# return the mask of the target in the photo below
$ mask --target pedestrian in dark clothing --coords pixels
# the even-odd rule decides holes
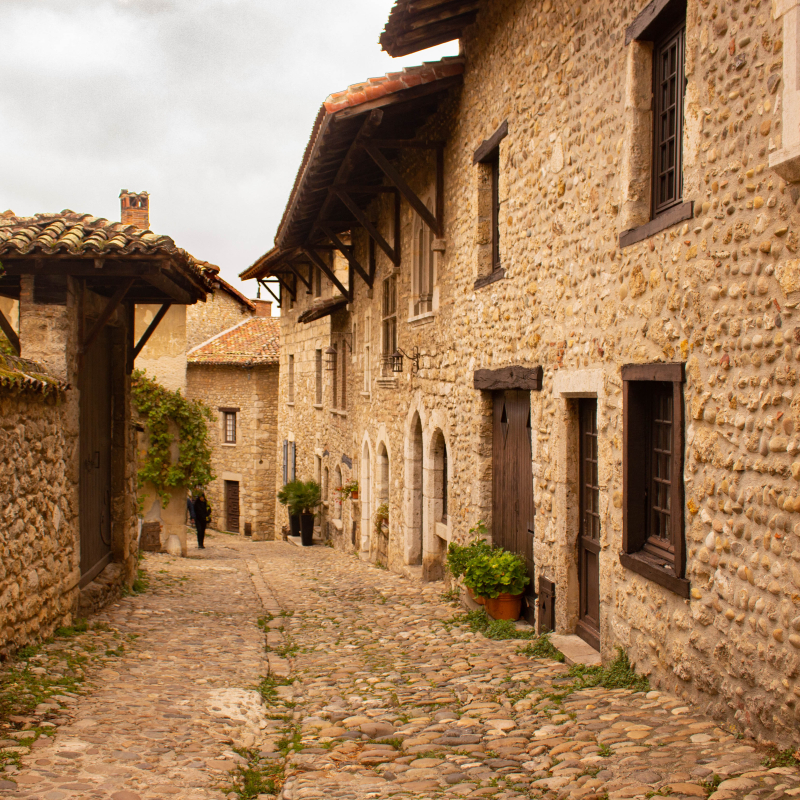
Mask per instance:
[[[206,527],[208,523],[208,518],[210,514],[210,508],[206,499],[205,495],[202,491],[194,501],[194,509],[198,548],[204,549],[204,539]]]
[[[190,493],[187,498],[187,510],[190,520],[189,524],[194,527],[195,525],[195,518],[194,501]]]

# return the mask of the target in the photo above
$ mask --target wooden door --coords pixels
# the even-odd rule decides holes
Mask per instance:
[[[80,550],[81,587],[98,575],[111,560],[110,480],[111,462],[111,407],[112,401],[111,384],[110,335],[107,327],[96,339],[82,360],[79,379],[80,405]]]
[[[520,554],[526,561],[530,580],[525,592],[527,605],[523,612],[527,619],[533,623],[535,614],[534,562],[533,553],[534,519],[530,401],[530,393],[521,389],[494,392],[493,462],[493,542],[510,551]]]
[[[579,477],[580,528],[578,539],[579,593],[579,618],[575,632],[596,649],[600,648],[599,604],[599,574],[600,528],[598,472],[597,426],[597,399],[580,399],[579,404],[579,428],[580,432],[579,455]]]
[[[226,481],[225,480],[225,487],[226,530],[233,532],[239,532],[240,518],[239,487],[239,481]]]

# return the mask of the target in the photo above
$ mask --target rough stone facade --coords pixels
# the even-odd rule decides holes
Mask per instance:
[[[437,576],[446,541],[463,539],[478,519],[492,525],[492,397],[472,388],[475,369],[519,365],[544,368],[543,389],[531,393],[536,572],[556,583],[556,630],[574,632],[577,615],[577,397],[596,397],[600,496],[600,641],[604,659],[621,646],[654,685],[668,688],[753,735],[783,742],[800,742],[800,413],[795,395],[800,355],[797,189],[769,168],[770,156],[781,149],[783,24],[767,2],[689,0],[687,10],[683,198],[693,204],[692,217],[622,249],[619,234],[642,222],[641,192],[649,193],[642,117],[649,113],[640,91],[647,54],[624,34],[644,2],[555,4],[548,0],[499,0],[482,4],[479,20],[462,38],[464,81],[418,136],[445,140],[445,237],[437,244],[434,313],[413,317],[412,253],[418,217],[404,202],[401,217],[402,264],[397,273],[397,340],[406,353],[420,347],[420,369],[381,378],[381,285],[393,267],[379,250],[374,290],[356,279],[354,300],[343,313],[304,325],[296,320],[314,301],[300,284],[296,303],[283,303],[278,439],[295,442],[298,476],[361,480],[361,499],[344,503],[341,516],[329,490],[325,521],[334,519],[334,543],[382,560],[393,570]],[[685,451],[684,468],[687,599],[621,565],[623,511],[623,364],[684,362]],[[500,252],[504,278],[474,288],[490,268],[484,169],[471,155],[507,119],[509,132],[499,145]],[[332,373],[323,369],[324,401],[315,404],[316,353],[334,344],[347,355],[347,406],[331,402]],[[409,153],[394,162],[412,188],[424,199],[434,185],[433,161],[424,153]],[[437,520],[437,455],[444,440],[449,468],[448,521]],[[390,502],[388,548],[371,525],[379,498]],[[370,210],[386,237],[391,227],[390,206],[377,199]],[[357,229],[353,239],[360,262],[367,263],[367,235]],[[293,403],[289,399],[288,358],[294,358]]]
[[[254,540],[272,539],[275,508],[274,495],[276,459],[274,446],[277,421],[278,365],[244,367],[190,364],[187,370],[187,398],[203,400],[211,409],[215,420],[211,430],[213,447],[212,464],[217,478],[206,487],[206,494],[212,506],[212,527],[228,531],[225,481],[237,482],[239,495],[239,528],[233,532],[245,534],[247,525]],[[228,445],[224,440],[224,414],[221,408],[236,408],[236,442]]]

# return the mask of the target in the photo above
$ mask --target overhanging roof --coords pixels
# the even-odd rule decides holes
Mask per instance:
[[[384,30],[379,39],[382,48],[393,57],[408,55],[431,47],[461,38],[465,28],[475,22],[481,0],[396,0]]]
[[[243,279],[285,275],[292,279],[297,270],[312,263],[304,251],[316,244],[330,246],[330,238],[320,225],[338,235],[360,225],[349,206],[332,189],[346,185],[350,203],[364,210],[374,198],[376,191],[396,191],[384,185],[384,174],[366,149],[371,143],[379,144],[390,158],[401,149],[402,144],[393,150],[380,142],[412,141],[418,130],[436,110],[441,99],[454,87],[461,84],[464,64],[460,57],[451,57],[356,84],[327,98],[316,119],[298,174],[275,239],[276,247],[240,274]]]
[[[312,322],[333,314],[347,305],[347,300],[335,297],[313,306],[301,314],[298,318],[298,322],[303,323]]]

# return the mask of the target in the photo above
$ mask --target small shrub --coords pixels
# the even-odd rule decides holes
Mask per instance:
[[[502,593],[520,595],[530,581],[526,564],[523,558],[517,554],[501,549],[494,549],[490,553],[479,555],[472,559],[466,569],[464,576],[464,582],[476,595],[487,598],[496,598]]]
[[[762,765],[770,769],[777,767],[800,767],[800,749],[793,751],[791,748],[783,750],[779,750],[774,747],[771,752],[761,761]]]

